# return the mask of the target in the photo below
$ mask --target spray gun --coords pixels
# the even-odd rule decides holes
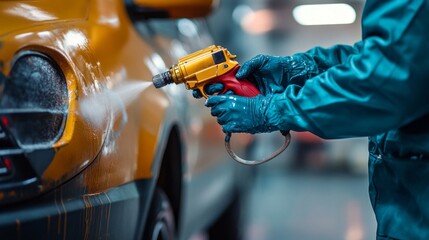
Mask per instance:
[[[178,64],[172,66],[169,70],[154,76],[152,80],[155,87],[160,88],[172,83],[179,84],[184,83],[187,90],[199,89],[203,96],[209,98],[204,89],[206,84],[222,83],[225,89],[218,94],[223,94],[229,90],[233,91],[236,95],[248,97],[253,97],[261,93],[249,80],[237,80],[234,75],[240,67],[239,63],[235,60],[236,56],[230,53],[227,49],[220,46],[213,45],[206,48],[190,54],[189,55],[179,59]],[[231,134],[227,133],[225,139],[225,147],[230,156],[236,161],[246,165],[257,165],[268,161],[274,158],[284,151],[289,145],[291,137],[289,132],[283,133],[285,141],[282,147],[281,147],[268,157],[261,160],[245,160],[236,155],[232,150],[230,146]]]

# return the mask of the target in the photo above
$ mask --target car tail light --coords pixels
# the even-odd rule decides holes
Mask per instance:
[[[21,148],[37,148],[50,146],[58,140],[61,136],[63,131],[68,110],[68,93],[66,80],[59,66],[50,58],[42,53],[31,51],[27,51],[18,55],[14,62],[8,78],[4,82],[4,86],[0,96],[0,118],[1,124]]]

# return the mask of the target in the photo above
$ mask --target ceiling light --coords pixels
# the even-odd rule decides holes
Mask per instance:
[[[304,5],[300,5],[294,8],[292,13],[294,18],[299,24],[304,25],[328,25],[347,24],[351,24],[355,22],[356,18],[356,12],[353,7],[347,4],[341,3],[339,4],[324,4]]]

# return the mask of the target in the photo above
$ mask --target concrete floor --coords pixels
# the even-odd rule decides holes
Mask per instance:
[[[244,203],[245,235],[245,240],[268,240],[291,239],[308,240],[306,239],[331,240],[341,239],[348,240],[375,239],[376,223],[370,204],[367,189],[368,181],[366,176],[349,175],[342,173],[321,174],[292,172],[278,166],[275,167],[269,165],[259,167],[256,179],[252,187],[246,202]]]
[[[368,195],[368,178],[366,174],[366,156],[358,158],[365,169],[356,171],[342,172],[337,169],[325,170],[327,169],[314,168],[298,171],[291,170],[291,158],[293,154],[293,146],[271,161],[255,167],[255,175],[254,182],[249,184],[249,194],[243,198],[242,209],[242,215],[244,235],[244,240],[360,240],[375,239],[376,223]],[[253,159],[261,159],[272,153],[281,143],[282,139],[269,134],[260,134],[258,138],[258,143],[252,154]],[[190,240],[205,240],[209,239],[203,234],[199,234]],[[365,154],[366,142],[364,149],[358,149]],[[349,151],[354,148],[342,146]],[[353,147],[357,146],[355,142]]]

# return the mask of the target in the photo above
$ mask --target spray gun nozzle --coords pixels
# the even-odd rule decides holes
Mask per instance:
[[[154,85],[156,88],[160,88],[165,86],[171,83],[173,83],[173,79],[171,74],[170,71],[166,71],[166,72],[161,73],[154,76],[152,80]]]

